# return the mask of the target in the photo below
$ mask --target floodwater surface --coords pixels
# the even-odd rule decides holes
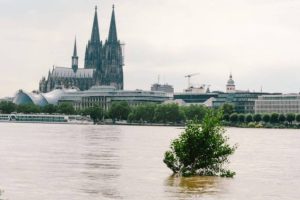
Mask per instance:
[[[80,200],[118,199],[127,200],[150,200],[217,199],[233,200],[237,199],[258,200],[282,200],[299,199],[300,193],[300,130],[268,129],[248,129],[228,128],[227,133],[232,144],[238,143],[238,149],[231,158],[230,168],[238,174],[233,178],[203,177],[182,178],[173,177],[171,172],[163,163],[163,155],[168,148],[171,140],[177,137],[183,129],[172,127],[107,126],[79,125],[25,124],[0,123],[0,189],[4,191],[3,199],[13,200],[50,200],[57,199]]]

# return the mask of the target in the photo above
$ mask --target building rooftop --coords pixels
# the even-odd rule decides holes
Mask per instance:
[[[78,69],[75,73],[74,70],[72,68],[60,67],[56,66],[58,67],[54,67],[54,68],[51,75],[52,77],[67,78],[93,78],[94,72],[95,71],[94,69],[90,69],[78,68]]]

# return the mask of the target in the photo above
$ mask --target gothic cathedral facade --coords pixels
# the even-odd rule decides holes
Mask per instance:
[[[123,90],[124,85],[123,76],[123,72],[124,60],[123,56],[122,45],[117,36],[117,32],[114,7],[113,6],[108,37],[103,44],[102,40],[101,42],[98,22],[97,7],[95,8],[95,12],[91,36],[90,40],[89,40],[85,51],[84,68],[78,68],[78,61],[76,41],[75,39],[71,68],[54,66],[51,72],[50,70],[47,78],[43,77],[39,85],[40,92],[48,92],[58,87],[62,87],[66,88],[75,87],[81,90],[86,90],[95,85],[109,85],[114,87],[119,90]]]

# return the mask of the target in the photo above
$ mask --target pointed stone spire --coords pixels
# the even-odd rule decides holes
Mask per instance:
[[[115,19],[114,4],[112,7],[113,10],[112,11],[110,26],[109,32],[108,41],[109,42],[111,43],[116,42],[118,41],[117,36],[117,32]]]
[[[78,63],[77,48],[76,42],[76,38],[75,36],[74,51],[73,49],[72,64],[72,68],[75,73],[76,73],[76,72],[78,68]]]
[[[92,31],[91,38],[90,42],[91,40],[92,44],[93,42],[98,43],[100,43],[99,25],[98,24],[97,10],[97,6],[95,6],[95,13],[94,18]]]
[[[76,42],[76,38],[75,36],[75,40],[73,53],[73,57],[77,57],[77,47]]]

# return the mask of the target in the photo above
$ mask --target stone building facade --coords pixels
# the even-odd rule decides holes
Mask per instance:
[[[108,37],[103,44],[100,38],[98,19],[97,12],[97,7],[95,8],[95,12],[91,36],[90,40],[89,40],[85,51],[84,68],[78,68],[78,61],[76,39],[75,40],[71,68],[55,66],[54,65],[52,70],[48,72],[48,77],[43,77],[39,84],[39,90],[42,92],[48,92],[58,87],[70,88],[75,87],[81,90],[87,90],[95,85],[106,85],[113,86],[119,90],[123,90],[124,86],[123,79],[123,72],[124,60],[123,56],[122,45],[117,36],[117,32],[114,6],[113,6]]]

